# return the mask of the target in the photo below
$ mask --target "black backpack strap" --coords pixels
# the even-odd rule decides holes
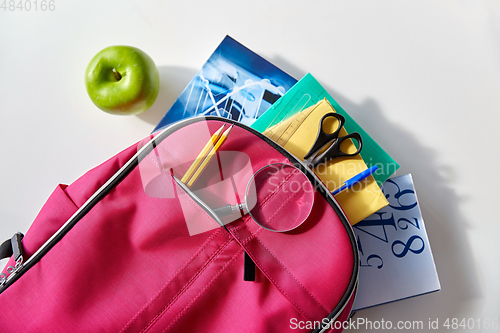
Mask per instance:
[[[24,236],[23,234],[18,232],[12,238],[5,241],[0,245],[0,261],[1,259],[10,258],[13,254],[15,257],[16,262],[23,254],[23,250],[22,246],[21,241]]]
[[[11,257],[13,253],[10,239],[9,239],[5,241],[0,245],[0,260],[3,259]]]

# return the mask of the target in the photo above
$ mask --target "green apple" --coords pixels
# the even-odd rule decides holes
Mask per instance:
[[[137,48],[129,46],[111,46],[102,50],[93,57],[86,69],[85,78],[86,90],[93,103],[99,108],[104,111],[112,114],[127,115],[137,114],[146,110],[152,106],[156,99],[159,91],[159,74],[156,66],[152,59],[145,53]]]

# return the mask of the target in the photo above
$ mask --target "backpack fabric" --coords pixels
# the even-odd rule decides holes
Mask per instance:
[[[359,261],[355,240],[349,222],[333,197],[314,174],[298,160],[273,142],[247,126],[217,117],[190,119],[176,124],[128,148],[87,173],[70,185],[58,185],[23,238],[24,264],[0,289],[0,332],[297,332],[342,331],[340,323],[348,317],[355,294]],[[227,224],[227,230],[221,227],[209,228],[203,232],[191,233],[187,224],[192,222],[207,223],[210,218],[182,192],[165,171],[184,173],[207,140],[200,134],[207,130],[213,134],[223,123],[234,126],[229,138],[218,153],[218,163],[226,156],[248,157],[253,172],[270,163],[287,163],[300,167],[316,187],[313,210],[301,226],[289,232],[279,233],[265,230],[245,215]],[[245,251],[257,267],[255,281],[243,281]],[[159,179],[166,182],[160,194],[151,192],[151,183]],[[211,185],[210,176],[201,187]],[[228,168],[238,169],[242,166],[236,163]]]

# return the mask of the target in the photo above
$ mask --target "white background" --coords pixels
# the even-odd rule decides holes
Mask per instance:
[[[369,134],[402,165],[397,175],[412,172],[442,286],[441,292],[360,311],[357,316],[374,320],[423,320],[427,331],[428,320],[452,318],[483,320],[500,320],[500,231],[498,214],[500,115],[500,1],[304,1],[296,0],[220,1],[123,1],[55,0],[55,11],[0,11],[0,241],[9,238],[17,231],[26,231],[44,202],[59,182],[69,184],[85,172],[148,134],[227,33],[298,79],[310,71]],[[90,101],[84,87],[84,71],[91,57],[105,46],[127,44],[141,48],[153,58],[159,68],[161,80],[160,94],[154,107],[141,116],[119,117],[100,112]]]

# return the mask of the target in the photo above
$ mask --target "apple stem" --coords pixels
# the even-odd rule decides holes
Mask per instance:
[[[117,72],[115,68],[112,69],[114,76],[115,74],[115,78],[118,80],[116,81],[120,81],[122,77],[119,72]]]

